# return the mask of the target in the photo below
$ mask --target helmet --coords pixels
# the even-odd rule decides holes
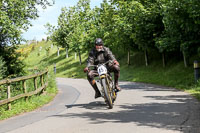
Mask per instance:
[[[101,38],[97,38],[95,41],[95,45],[103,45],[103,40]]]

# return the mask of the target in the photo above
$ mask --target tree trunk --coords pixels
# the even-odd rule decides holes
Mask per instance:
[[[166,65],[166,63],[165,52],[162,52],[162,57],[163,67],[167,66]]]
[[[188,60],[186,54],[183,52],[184,65],[186,67],[188,67]]]
[[[148,57],[148,53],[146,49],[145,52],[145,65],[148,66],[149,64]]]
[[[80,51],[78,52],[79,56],[80,65],[82,65],[82,62],[81,55]]]
[[[75,51],[75,61],[77,57],[77,53]]]
[[[68,55],[68,48],[66,46],[66,58],[70,57]]]
[[[128,50],[128,55],[127,64],[130,65],[130,50]]]
[[[124,43],[123,48],[124,48],[124,52],[126,52],[126,48]]]
[[[59,48],[58,46],[57,51],[57,56],[59,56],[60,55]]]

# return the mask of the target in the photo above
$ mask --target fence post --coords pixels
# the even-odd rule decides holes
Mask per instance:
[[[26,84],[26,80],[23,80],[23,88],[25,95],[27,93]],[[25,97],[25,100],[28,101],[28,97]]]
[[[54,74],[56,74],[56,63],[54,63]]]
[[[37,77],[35,77],[34,80],[34,85],[36,91],[37,89]]]
[[[10,99],[11,97],[10,82],[8,85],[7,92],[7,99]],[[8,106],[8,110],[11,110],[11,103],[9,101]]]
[[[44,85],[44,79],[42,74],[40,77],[41,87]],[[43,88],[42,93],[44,93],[44,89]]]
[[[196,60],[194,62],[194,75],[195,81],[197,84],[198,79],[199,81],[200,75],[200,62]]]
[[[45,81],[48,85],[48,72],[47,70],[46,75]],[[45,85],[45,91],[46,89],[47,85],[46,87]]]

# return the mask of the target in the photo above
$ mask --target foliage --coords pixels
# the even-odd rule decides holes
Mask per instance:
[[[199,18],[200,10],[198,0],[160,0],[130,0],[126,1],[122,0],[103,0],[100,8],[96,7],[90,10],[89,0],[80,0],[75,6],[67,8],[63,8],[61,14],[58,19],[58,25],[52,33],[51,36],[56,43],[60,45],[76,51],[83,52],[91,48],[94,40],[98,37],[103,38],[105,45],[116,51],[123,49],[126,51],[135,48],[140,50],[149,51],[156,48],[159,52],[168,54],[175,53],[178,55],[181,51],[185,58],[197,53],[198,45],[200,43],[199,34],[200,23]]]
[[[55,27],[49,24],[46,24],[46,26],[50,34],[51,40],[58,45],[63,47],[67,47],[72,49],[72,50],[77,52],[87,47],[88,46],[87,43],[91,43],[91,40],[93,43],[94,36],[92,40],[91,38],[91,34],[93,34],[93,30],[96,29],[92,26],[96,26],[92,23],[95,22],[91,20],[95,19],[97,18],[93,17],[95,11],[93,11],[90,9],[89,0],[81,0],[76,4],[78,5],[67,8],[62,8],[62,11],[58,19],[58,25],[59,26]]]
[[[5,63],[0,55],[0,81],[5,75],[6,70]]]
[[[135,63],[130,65],[126,65],[126,59],[124,55],[121,55],[121,57],[119,61],[120,63],[120,80],[123,81],[131,81],[138,82],[151,83],[165,86],[174,87],[181,89],[186,89],[184,90],[191,89],[194,85],[193,68],[184,68],[182,61],[177,63],[175,60],[169,62],[170,65],[166,68],[163,68],[161,64],[160,65],[161,59],[156,59],[147,67],[144,66],[144,62],[142,60],[144,57],[143,52],[134,50],[134,51],[131,55],[131,60],[135,60]],[[83,72],[85,65],[78,65],[78,60],[75,60],[73,56],[70,56],[70,57],[66,59],[65,57],[64,50],[61,50],[61,53],[59,57],[58,56],[57,57],[55,52],[48,58],[46,58],[42,61],[47,61],[48,59],[48,64],[46,65],[51,66],[52,70],[53,68],[53,62],[56,63],[56,76],[58,77],[75,78],[85,78],[86,80],[86,73]],[[83,60],[85,62],[87,58],[87,53],[83,53],[85,54],[82,54]],[[150,58],[153,58],[152,55],[157,56],[157,54],[155,53],[150,53]]]
[[[0,17],[1,15],[0,23],[1,27],[0,32],[0,45],[16,44],[20,42],[22,40],[21,36],[22,30],[27,30],[29,26],[31,26],[30,20],[32,19],[36,19],[38,16],[38,8],[35,6],[39,5],[43,7],[41,8],[46,8],[47,6],[52,4],[47,0],[36,0],[38,1],[32,0],[28,0],[24,1],[18,0],[1,0],[0,5],[1,10],[0,11]]]
[[[33,50],[34,52],[34,48],[35,49],[37,45],[36,45],[33,43],[32,43],[28,45],[25,45],[25,47],[23,46],[22,48],[22,46],[15,50],[17,54],[21,54],[20,55],[19,59],[22,61],[29,56],[29,55]]]
[[[24,65],[22,61],[20,59],[19,61],[20,54],[15,51],[16,47],[17,46],[7,46],[1,47],[0,45],[0,51],[2,58],[5,62],[4,68],[5,67],[6,69],[5,76],[18,76],[23,75],[24,72],[23,71]]]
[[[21,75],[22,73],[23,66],[20,60],[18,60],[18,55],[15,51],[17,47],[16,48],[16,44],[20,44],[21,41],[24,40],[21,36],[22,32],[27,30],[31,25],[30,21],[39,17],[38,14],[38,6],[41,6],[43,9],[52,4],[47,0],[28,0],[24,1],[20,0],[1,0],[0,2],[0,6],[1,10],[0,11],[0,15],[1,19],[0,20],[0,49],[1,57],[2,57],[6,64],[7,70],[5,74],[6,76],[13,75]]]
[[[26,112],[31,111],[46,104],[52,100],[57,92],[55,77],[51,68],[49,68],[49,71],[48,76],[45,76],[45,81],[47,77],[48,79],[48,86],[46,89],[46,93],[45,93],[41,95],[36,95],[29,97],[27,102],[24,98],[18,100],[11,103],[12,104],[12,108],[11,110],[7,110],[7,105],[4,105],[0,107],[0,120],[2,120],[8,118],[12,116]],[[16,50],[18,53],[22,53],[22,55],[28,51],[29,51],[28,57],[24,58],[25,67],[24,69],[27,75],[30,75],[43,70],[48,66],[46,61],[42,60],[45,58],[49,58],[46,55],[46,49],[51,48],[51,43],[49,42],[47,43],[43,41],[44,42],[40,42],[37,44],[33,44],[20,46],[20,48]],[[12,83],[11,86],[12,97],[23,93],[22,84],[22,82],[18,82],[16,83]],[[0,88],[0,100],[7,98],[7,92],[6,90],[7,86],[1,85]],[[35,90],[34,86],[33,79],[28,79],[30,80],[26,80],[27,91],[29,92]],[[39,88],[41,86],[40,79],[41,78],[37,78],[37,84]],[[40,49],[40,47],[43,47],[41,51],[41,56],[38,57],[37,54]],[[53,49],[53,50],[48,52],[49,56],[52,56],[52,51],[54,50],[54,51],[55,53],[55,49]],[[2,66],[1,62],[1,58],[0,61],[0,66]],[[33,48],[34,45],[34,50]]]
[[[161,2],[162,6],[161,9],[162,7],[163,22],[165,26],[165,31],[162,36],[163,43],[159,43],[162,45],[166,45],[170,47],[165,47],[172,50],[175,49],[179,49],[183,52],[188,54],[186,55],[189,55],[191,51],[190,50],[189,52],[190,48],[198,46],[195,44],[199,43],[199,33],[197,29],[198,29],[200,25],[197,23],[198,19],[192,15],[195,13],[200,11],[199,10],[199,9],[192,8],[195,10],[191,10],[191,7],[194,7],[194,5],[199,6],[199,4],[196,5],[196,1],[194,0],[188,1],[186,0],[182,1],[178,0],[170,1],[165,1],[164,0]]]

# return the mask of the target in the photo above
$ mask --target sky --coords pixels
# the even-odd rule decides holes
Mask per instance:
[[[52,6],[46,8],[48,9],[43,9],[40,7],[38,7],[39,11],[39,18],[35,19],[37,20],[32,20],[31,22],[33,26],[29,28],[27,32],[23,33],[22,36],[27,40],[31,40],[35,39],[39,41],[43,38],[45,39],[48,36],[45,33],[47,32],[46,28],[43,26],[47,23],[51,23],[50,24],[55,26],[57,25],[57,21],[58,17],[61,13],[61,8],[63,7],[67,7],[76,5],[79,0],[55,0],[55,4]],[[90,0],[91,2],[90,1],[91,8],[95,7],[96,6],[100,7],[100,3],[104,0]]]

